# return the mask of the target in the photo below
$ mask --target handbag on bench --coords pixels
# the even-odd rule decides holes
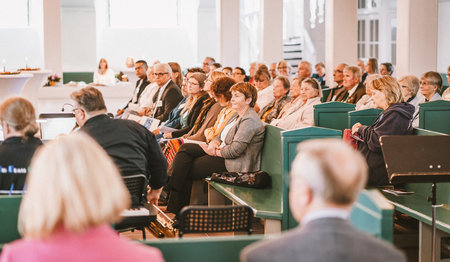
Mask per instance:
[[[246,187],[255,188],[264,188],[270,185],[271,180],[270,176],[267,172],[263,171],[258,171],[254,172],[243,173],[235,172],[229,172],[213,173],[211,177],[211,181],[227,184]]]

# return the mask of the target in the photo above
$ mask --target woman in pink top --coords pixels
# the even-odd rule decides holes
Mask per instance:
[[[77,261],[163,261],[161,253],[158,249],[146,246],[123,239],[108,225],[118,221],[121,212],[130,206],[130,196],[114,164],[100,146],[93,140],[85,134],[79,132],[58,139],[46,144],[33,158],[27,180],[27,192],[24,197],[19,211],[19,230],[24,238],[4,246],[0,259],[1,262],[24,261],[62,261],[66,262]]]

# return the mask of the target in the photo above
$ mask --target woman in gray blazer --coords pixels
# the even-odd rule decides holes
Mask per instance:
[[[260,160],[264,137],[264,125],[253,108],[257,99],[257,90],[252,84],[243,82],[235,84],[231,88],[232,97],[231,100],[232,108],[236,111],[235,115],[229,119],[221,134],[208,144],[184,144],[177,153],[172,164],[171,175],[168,186],[170,193],[167,211],[177,214],[185,206],[189,204],[192,181],[210,176],[214,172],[251,172],[260,170]]]

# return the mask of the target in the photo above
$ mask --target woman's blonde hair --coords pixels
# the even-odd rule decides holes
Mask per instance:
[[[404,101],[403,96],[400,85],[396,79],[390,76],[382,76],[382,77],[375,79],[370,82],[369,83],[369,87],[375,90],[382,91],[385,95],[388,106],[395,103],[400,103]]]
[[[122,211],[130,206],[130,197],[117,168],[103,149],[91,138],[86,134],[77,131],[77,133],[62,137],[48,143],[39,150],[32,161],[26,182],[28,186],[20,208],[19,217],[19,231],[26,237],[41,239],[49,236],[57,230],[62,229],[75,233],[80,233],[92,227],[107,223],[112,223],[118,221]]]
[[[210,75],[211,81],[214,81],[218,79],[219,78],[224,77],[227,75],[221,71],[217,70],[216,70],[212,72],[211,73]]]
[[[36,117],[34,108],[30,101],[24,98],[20,97],[12,97],[3,102],[0,106],[0,120],[5,122],[16,131],[22,131],[26,137],[31,137],[35,135],[39,130],[38,126],[36,122]]]

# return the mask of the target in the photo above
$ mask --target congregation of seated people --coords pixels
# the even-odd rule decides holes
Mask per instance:
[[[56,248],[56,244],[46,243],[43,239],[73,238],[77,245],[71,248],[68,240],[61,254],[86,245],[83,241],[94,241],[101,237],[108,239],[110,245],[118,246],[114,253],[97,258],[101,260],[122,256],[125,248],[133,249],[140,254],[162,259],[158,251],[122,241],[112,234],[107,224],[117,221],[118,214],[130,204],[129,198],[118,200],[125,195],[123,185],[115,184],[121,176],[144,174],[148,181],[147,199],[149,203],[167,206],[166,212],[173,214],[175,220],[182,209],[190,204],[192,184],[210,176],[214,172],[259,172],[266,125],[276,126],[284,130],[314,127],[314,106],[329,102],[356,104],[356,110],[377,108],[383,111],[371,126],[355,123],[350,131],[362,140],[358,144],[359,157],[366,160],[369,177],[358,182],[370,186],[384,186],[389,184],[386,167],[380,147],[380,137],[384,135],[409,135],[418,124],[420,104],[442,99],[450,100],[450,93],[448,89],[440,96],[444,81],[439,73],[430,70],[419,76],[409,75],[394,77],[394,66],[390,63],[380,63],[373,57],[366,62],[359,60],[357,65],[337,64],[333,71],[332,83],[327,83],[324,63],[311,64],[308,60],[300,62],[295,75],[289,62],[284,60],[266,64],[258,62],[251,63],[247,74],[243,66],[231,67],[218,63],[213,57],[206,57],[201,67],[182,68],[177,62],[164,63],[139,60],[135,63],[135,71],[138,78],[132,97],[113,117],[109,116],[102,94],[94,85],[73,92],[70,97],[73,101],[73,111],[81,134],[72,134],[44,145],[36,136],[38,129],[33,104],[24,98],[17,97],[4,100],[0,106],[0,117],[4,138],[0,148],[0,194],[22,194],[26,189],[20,220],[23,236],[33,238],[36,244],[19,241],[4,249],[1,261],[12,261],[14,257],[27,258],[21,251],[38,252],[38,248]],[[55,193],[63,209],[40,214],[31,205],[44,205],[45,192],[39,192],[43,180],[56,180],[47,186],[64,187],[65,183],[76,183],[76,188]],[[78,205],[69,199],[72,195],[90,194],[96,190],[106,191],[99,201],[107,201],[107,197],[113,198],[107,209],[82,201]],[[111,73],[106,60],[102,58],[96,72],[96,85],[102,85]],[[58,173],[68,169],[79,161],[86,161],[85,168],[75,168],[67,174],[67,181],[56,179]],[[152,130],[135,119],[151,119],[159,124]],[[3,172],[3,167],[13,166],[24,172]],[[90,217],[90,209],[101,210],[101,218]],[[249,261],[259,261],[255,252],[248,250]],[[85,214],[71,215],[75,208],[87,209]],[[103,166],[104,170],[90,170],[89,164]],[[41,256],[48,261],[57,261],[58,257]],[[110,182],[102,189],[97,188],[106,181]],[[100,173],[110,173],[91,180]],[[61,155],[53,160],[50,154]],[[329,91],[326,96],[322,95],[325,89]],[[52,219],[50,224],[43,223],[48,219]],[[35,222],[29,216],[36,216]]]

